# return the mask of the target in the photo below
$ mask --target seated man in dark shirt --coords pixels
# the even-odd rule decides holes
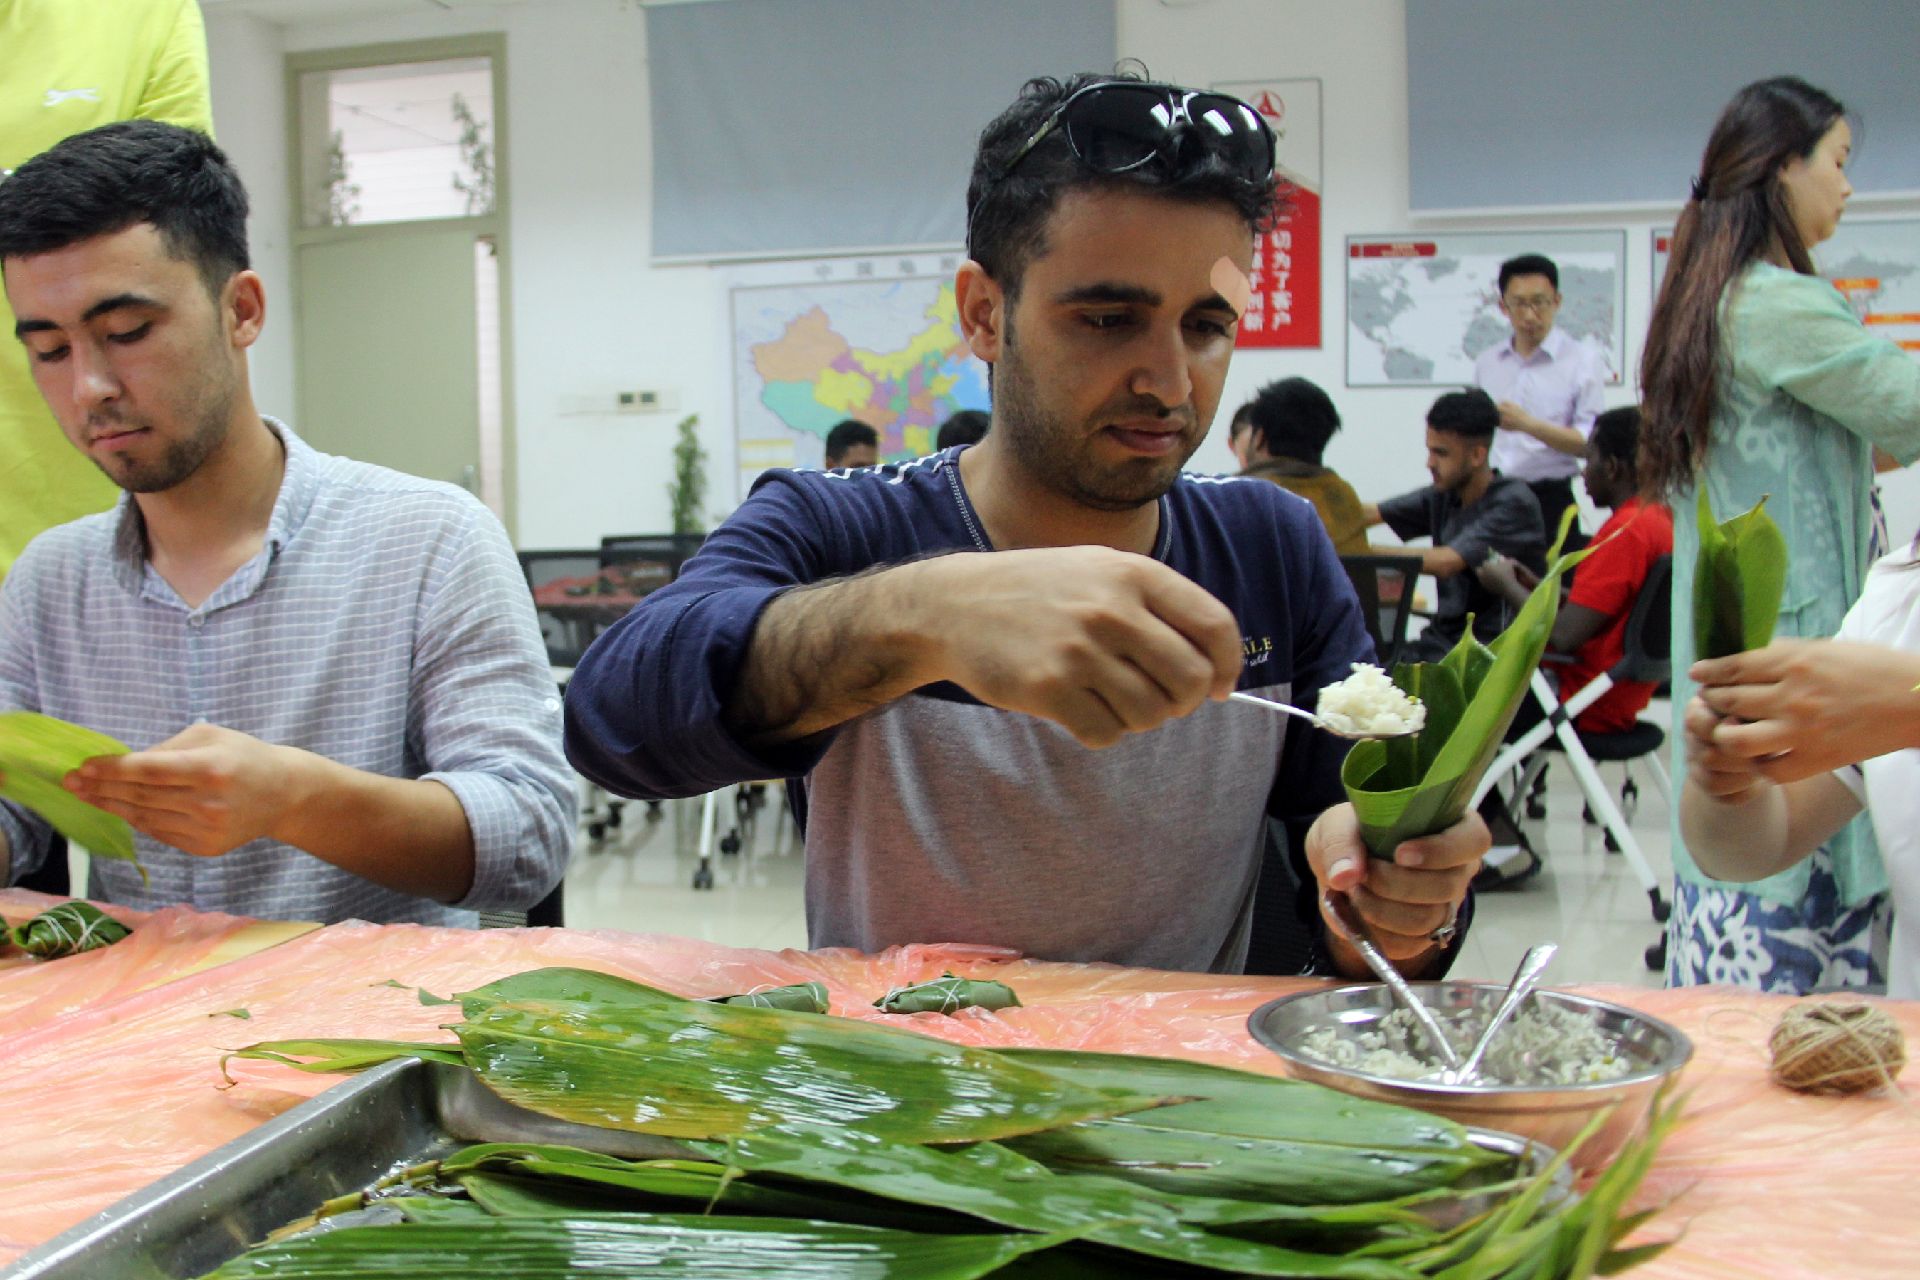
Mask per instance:
[[[1351,587],[1312,509],[1265,481],[1183,475],[1220,402],[1257,232],[1272,216],[1272,135],[1256,112],[1233,98],[1122,78],[1036,79],[982,135],[969,189],[969,255],[954,283],[963,336],[992,370],[993,425],[979,445],[852,473],[772,470],[681,574],[599,639],[576,670],[567,698],[568,754],[583,774],[624,795],[691,796],[743,778],[796,777],[806,836],[806,906],[811,943],[864,949],[942,940],[997,944],[1043,958],[1233,972],[1245,966],[1270,815],[1289,826],[1299,931],[1324,970],[1364,976],[1360,956],[1325,932],[1318,889],[1347,891],[1388,955],[1408,972],[1443,972],[1458,945],[1467,884],[1488,841],[1477,816],[1371,860],[1337,778],[1346,743],[1226,695],[1239,688],[1305,704],[1373,652]]]
[[[1405,661],[1439,661],[1465,633],[1470,614],[1475,634],[1486,642],[1501,633],[1514,612],[1513,605],[1481,584],[1475,572],[1490,554],[1500,553],[1542,573],[1547,540],[1537,500],[1526,484],[1504,477],[1490,467],[1489,455],[1500,413],[1486,392],[1472,389],[1441,395],[1427,413],[1427,466],[1433,485],[1364,508],[1369,525],[1383,522],[1402,539],[1430,537],[1433,545],[1421,552],[1423,570],[1438,580],[1437,609],[1426,630],[1402,651]]]

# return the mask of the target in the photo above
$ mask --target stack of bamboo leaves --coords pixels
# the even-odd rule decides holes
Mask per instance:
[[[364,1041],[289,1041],[258,1044],[239,1054],[333,1073],[411,1055],[469,1068],[509,1102],[565,1120],[680,1139],[688,1159],[630,1161],[569,1147],[477,1145],[322,1208],[326,1231],[284,1234],[213,1273],[225,1278],[482,1274],[645,1276],[1081,1277],[1213,1273],[1382,1280],[1584,1276],[1630,1263],[1643,1253],[1616,1247],[1638,1220],[1621,1213],[1672,1116],[1670,1108],[1579,1197],[1566,1194],[1558,1164],[1527,1173],[1447,1120],[1286,1080],[1180,1061],[1059,1051],[978,1049],[872,1024],[786,1010],[688,1000],[604,974],[550,968],[516,976],[459,996],[458,1046]]]

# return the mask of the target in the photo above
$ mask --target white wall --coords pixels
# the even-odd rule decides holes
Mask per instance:
[[[675,414],[635,417],[560,414],[564,397],[640,387],[676,389],[681,411],[701,414],[713,493],[723,500],[732,474],[731,397],[721,343],[724,297],[715,273],[700,267],[653,268],[647,264],[649,143],[644,14],[628,0],[543,0],[530,4],[264,29],[254,20],[211,14],[217,122],[257,197],[256,246],[278,241],[282,272],[286,224],[280,52],[498,30],[507,34],[513,400],[518,444],[518,535],[524,546],[592,545],[602,533],[663,528]],[[1313,352],[1246,352],[1236,358],[1223,404],[1235,406],[1267,380],[1298,373],[1327,386],[1347,421],[1328,458],[1368,500],[1424,485],[1422,422],[1435,390],[1347,389],[1344,384],[1344,236],[1412,229],[1627,228],[1628,368],[1636,367],[1651,291],[1651,227],[1670,224],[1674,214],[1409,222],[1403,0],[1117,0],[1120,54],[1141,58],[1157,77],[1187,83],[1311,76],[1324,79],[1323,349]],[[1920,529],[1920,477],[1903,472],[1886,485],[1896,538]],[[255,378],[291,402],[286,323],[263,342]],[[1218,434],[1195,457],[1197,470],[1232,469]],[[264,226],[272,186],[278,228]],[[1631,398],[1625,386],[1609,392],[1610,404]],[[231,87],[249,101],[222,101]],[[1533,145],[1517,127],[1514,145]]]
[[[249,360],[255,404],[266,414],[291,417],[295,407],[289,246],[291,215],[286,163],[286,115],[280,27],[246,13],[208,17],[207,28],[215,135],[246,183],[250,201],[249,244],[253,265],[265,281],[268,303],[267,325]]]
[[[517,450],[517,538],[527,547],[594,545],[603,533],[658,530],[669,525],[665,491],[678,416],[697,411],[709,436],[711,485],[719,493],[731,476],[732,444],[723,417],[731,404],[717,336],[724,304],[706,267],[649,267],[649,114],[643,13],[625,0],[545,0],[537,5],[485,7],[273,28],[278,47],[247,39],[256,20],[216,12],[208,15],[218,105],[223,83],[249,86],[249,101],[225,104],[236,117],[269,104],[283,116],[283,56],[293,52],[496,31],[507,37],[506,176],[509,209],[511,388]],[[223,137],[255,196],[268,187],[280,193],[277,226],[287,227],[284,120],[258,147],[222,122]],[[671,387],[680,395],[680,413],[640,416],[561,414],[566,397],[640,387]],[[292,326],[282,261],[277,316],[255,365],[290,359]],[[239,64],[229,73],[218,65],[225,57]],[[253,233],[262,239],[265,207]]]

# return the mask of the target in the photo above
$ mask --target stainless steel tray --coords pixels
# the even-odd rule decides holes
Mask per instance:
[[[325,1201],[371,1185],[399,1169],[438,1159],[474,1142],[521,1142],[569,1145],[632,1159],[701,1158],[672,1140],[553,1119],[507,1103],[464,1069],[411,1058],[387,1063],[341,1083],[31,1250],[0,1274],[0,1280],[186,1280],[203,1275],[262,1240],[275,1229],[310,1215]],[[1528,1172],[1539,1170],[1551,1155],[1549,1148],[1509,1134],[1470,1128],[1470,1137],[1481,1147],[1519,1157]],[[1549,1195],[1556,1199],[1572,1192],[1564,1169]],[[1476,1211],[1474,1201],[1453,1207],[1453,1217]]]
[[[310,1214],[328,1199],[369,1186],[391,1172],[446,1155],[475,1141],[515,1141],[575,1145],[629,1158],[692,1157],[687,1149],[668,1140],[556,1120],[506,1103],[463,1069],[408,1058],[381,1065],[330,1089],[33,1249],[0,1273],[0,1280],[181,1280],[202,1275],[242,1252],[276,1228]]]

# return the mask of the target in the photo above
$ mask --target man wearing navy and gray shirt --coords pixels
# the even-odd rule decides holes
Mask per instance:
[[[1301,930],[1330,971],[1364,973],[1357,954],[1322,938],[1315,886],[1345,888],[1397,963],[1420,973],[1444,968],[1468,881],[1488,840],[1477,818],[1369,864],[1337,782],[1343,743],[1225,696],[1236,687],[1303,704],[1372,653],[1353,593],[1311,506],[1266,482],[1181,475],[1217,409],[1257,228],[1272,210],[1272,139],[1257,114],[1233,99],[1133,80],[1035,81],[983,134],[969,190],[969,258],[955,280],[963,334],[993,372],[993,423],[983,442],[905,464],[849,473],[770,472],[682,574],[597,642],[575,672],[567,704],[569,756],[584,774],[623,794],[676,797],[769,775],[802,779],[810,942],[864,948],[945,940],[1003,945],[1042,958],[1232,972],[1244,967],[1269,813],[1294,827]]]
[[[559,882],[571,843],[573,788],[559,751],[559,708],[529,596],[500,523],[462,490],[317,452],[253,407],[245,358],[265,319],[264,287],[247,265],[245,193],[226,159],[205,135],[154,122],[125,122],[71,137],[0,182],[0,269],[37,385],[70,441],[126,492],[116,509],[51,529],[30,543],[0,590],[0,710],[30,710],[81,723],[127,741],[133,752],[89,761],[64,779],[70,792],[131,822],[145,876],[125,862],[94,859],[92,895],[147,908],[176,904],[262,917],[474,924],[478,910],[528,908]],[[26,810],[0,801],[0,884],[31,871],[48,855],[48,824]]]

